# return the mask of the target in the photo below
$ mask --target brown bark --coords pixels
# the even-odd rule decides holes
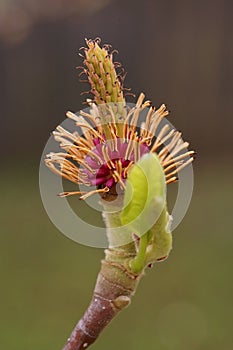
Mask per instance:
[[[126,307],[130,304],[131,297],[135,291],[141,275],[135,275],[130,272],[122,261],[127,261],[130,257],[130,255],[122,250],[106,250],[106,259],[102,261],[101,271],[99,273],[91,302],[87,310],[74,329],[63,350],[76,350],[87,349],[97,338],[101,332],[113,318],[117,315],[119,311]]]

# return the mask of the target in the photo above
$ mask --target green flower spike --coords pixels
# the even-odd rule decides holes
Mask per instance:
[[[182,141],[180,132],[174,130],[166,123],[154,137],[163,118],[168,114],[165,105],[156,110],[149,101],[144,101],[144,93],[140,95],[134,107],[127,109],[122,81],[116,71],[116,65],[113,61],[113,56],[108,47],[100,47],[99,41],[87,40],[86,43],[83,73],[87,74],[94,100],[87,100],[91,110],[87,113],[81,110],[79,116],[69,111],[66,116],[74,120],[78,128],[82,129],[84,135],[80,136],[77,132],[71,133],[59,126],[54,132],[54,138],[65,152],[51,153],[47,156],[46,164],[51,170],[76,184],[81,184],[87,186],[95,186],[94,190],[83,192],[78,191],[61,193],[60,196],[81,195],[80,199],[84,200],[91,195],[100,194],[109,245],[105,252],[91,302],[85,313],[74,329],[63,350],[74,350],[85,349],[96,340],[102,330],[120,311],[129,305],[131,299],[146,268],[156,262],[163,260],[168,256],[172,246],[172,236],[169,228],[171,219],[167,211],[166,196],[166,185],[178,180],[178,172],[193,160],[193,151],[185,151],[189,144]],[[146,112],[144,121],[138,126],[138,122],[141,112]]]
[[[99,105],[100,104],[114,102],[118,102],[120,103],[125,102],[123,95],[123,77],[119,76],[116,72],[115,65],[120,66],[120,64],[113,64],[113,55],[107,51],[107,47],[100,48],[98,44],[99,40],[97,39],[96,41],[86,40],[87,48],[84,49],[86,58],[84,61],[84,65],[85,67],[83,71],[87,76],[89,82],[91,86],[91,90],[94,95],[94,102]]]

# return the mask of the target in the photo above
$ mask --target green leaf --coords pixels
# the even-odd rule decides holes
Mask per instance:
[[[171,217],[167,211],[165,206],[158,220],[155,225],[154,224],[150,230],[150,236],[151,234],[150,242],[147,246],[146,257],[146,263],[152,263],[158,261],[160,261],[168,257],[172,247],[172,235],[170,229],[171,221]]]
[[[154,226],[163,210],[166,205],[166,186],[163,168],[157,155],[152,153],[150,153],[145,155],[132,167],[127,179],[124,200],[124,207],[121,214],[121,220],[123,225],[128,225],[132,231],[140,237],[145,233],[149,231],[152,226]]]

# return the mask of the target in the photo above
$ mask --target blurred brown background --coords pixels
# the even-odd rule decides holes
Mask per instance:
[[[171,112],[171,121],[176,128],[181,130],[198,154],[194,167],[195,183],[193,200],[187,216],[175,232],[174,250],[166,263],[160,264],[144,278],[131,306],[107,329],[93,349],[121,349],[202,350],[232,350],[232,236],[233,232],[232,215],[232,131],[233,125],[232,72],[232,48],[233,36],[232,19],[233,3],[229,0],[184,1],[152,0],[139,1],[89,0],[0,0],[0,101],[1,129],[0,146],[1,158],[0,275],[1,279],[0,348],[7,350],[58,350],[89,301],[102,254],[101,250],[81,246],[67,239],[56,230],[47,217],[40,200],[38,185],[38,169],[41,153],[51,131],[64,119],[66,110],[77,111],[83,107],[83,98],[79,93],[86,87],[78,82],[78,73],[75,68],[82,63],[77,50],[84,45],[84,38],[102,37],[102,43],[109,43],[120,52],[114,59],[122,62],[128,74],[124,83],[138,95],[142,90],[155,105],[165,102]]]

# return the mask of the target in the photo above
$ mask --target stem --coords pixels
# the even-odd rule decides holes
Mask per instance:
[[[101,332],[116,315],[130,304],[131,298],[135,291],[143,272],[132,272],[130,265],[130,261],[134,260],[137,253],[136,250],[134,241],[122,246],[105,250],[105,258],[102,262],[100,271],[97,278],[96,284],[91,302],[85,313],[74,329],[63,350],[79,350],[88,348],[97,338]],[[117,236],[114,230],[120,223],[119,215],[117,213],[111,214],[105,211],[105,219],[109,241],[116,243]]]
[[[165,207],[157,223],[145,234],[140,237],[138,250],[136,247],[135,241],[128,238],[132,237],[132,233],[120,230],[121,223],[119,206],[114,212],[109,212],[106,204],[105,209],[104,216],[110,248],[105,250],[105,258],[101,264],[101,269],[98,275],[92,299],[90,304],[85,313],[74,329],[63,350],[79,350],[88,348],[98,337],[101,332],[108,324],[120,311],[128,306],[147,265],[156,261],[161,260],[167,256],[171,248],[171,233],[166,229],[169,218]],[[125,238],[128,244],[122,245]]]
[[[130,261],[130,266],[131,270],[135,273],[139,273],[143,270],[145,266],[146,256],[146,251],[148,244],[148,235],[146,232],[140,239],[138,252],[135,258]]]
[[[131,298],[135,291],[142,274],[135,274],[128,271],[123,262],[132,258],[132,254],[127,252],[122,249],[107,249],[105,252],[106,256],[102,263],[101,269],[99,273],[91,302],[87,310],[74,329],[63,350],[79,350],[88,348],[97,338],[101,332],[116,315],[130,304]]]

